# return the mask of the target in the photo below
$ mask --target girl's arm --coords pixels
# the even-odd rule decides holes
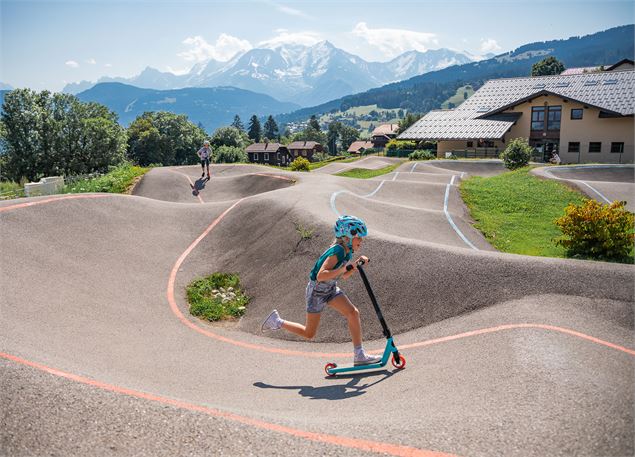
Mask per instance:
[[[335,265],[337,264],[338,260],[336,255],[332,255],[326,259],[317,275],[317,281],[323,282],[324,281],[335,279],[339,277],[346,278],[351,275],[346,272],[346,264],[337,269],[334,269]]]

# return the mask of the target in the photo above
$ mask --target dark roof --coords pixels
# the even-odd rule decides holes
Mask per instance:
[[[296,141],[294,142],[293,142],[287,146],[290,149],[313,149],[317,146],[321,146],[320,144],[314,141]]]
[[[635,65],[635,61],[628,59],[625,58],[614,64],[610,66],[605,68],[605,71],[611,71],[616,68],[624,64],[626,64]]]
[[[399,136],[400,139],[467,139],[472,138],[499,139],[513,124],[514,118],[501,119],[500,114],[511,107],[541,95],[551,94],[579,102],[619,116],[629,116],[635,114],[635,71],[618,71],[611,72],[501,79],[491,80],[455,109],[430,112]]]
[[[246,152],[278,152],[279,149],[286,149],[286,147],[279,143],[255,143],[250,145],[246,147]]]

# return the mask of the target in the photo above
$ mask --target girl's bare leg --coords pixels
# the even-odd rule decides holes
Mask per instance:
[[[308,339],[310,339],[314,337],[317,331],[319,325],[321,314],[319,313],[306,313],[306,324],[304,325],[298,323],[287,321],[285,320],[282,325],[282,328],[288,331]]]
[[[347,320],[349,329],[352,339],[353,344],[356,348],[362,344],[362,335],[360,314],[358,310],[345,295],[340,295],[327,303],[344,316]]]

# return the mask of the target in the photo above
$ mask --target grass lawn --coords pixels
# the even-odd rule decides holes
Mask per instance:
[[[563,234],[553,221],[562,216],[565,208],[570,203],[581,204],[586,198],[581,194],[555,181],[541,179],[529,174],[529,166],[518,170],[487,178],[479,177],[471,177],[460,184],[460,192],[471,213],[472,218],[476,221],[475,227],[479,229],[493,246],[504,252],[528,255],[552,257],[565,257],[564,247],[556,246],[553,240]]]
[[[474,89],[469,85],[459,87],[454,95],[441,104],[442,109],[449,109],[449,103],[453,103],[455,108],[457,107],[466,100],[464,94],[466,91],[468,98],[474,94]]]
[[[373,170],[361,168],[355,168],[335,174],[338,176],[351,177],[353,178],[366,179],[385,174],[389,173],[393,171],[400,166],[404,162],[398,162],[398,163],[379,169]]]

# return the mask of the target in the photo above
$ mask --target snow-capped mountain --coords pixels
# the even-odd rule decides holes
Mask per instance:
[[[148,67],[140,74],[131,78],[101,78],[96,82],[121,82],[139,87],[164,90],[191,87],[207,87],[230,86],[266,94],[279,100],[291,102],[306,106],[318,104],[333,99],[450,66],[478,60],[463,53],[446,49],[432,50],[424,52],[408,51],[388,62],[368,62],[361,58],[337,48],[328,41],[323,41],[311,46],[286,44],[253,49],[235,56],[228,62],[220,62],[212,59],[195,65],[187,74],[177,75]],[[64,92],[76,93],[92,87],[91,83],[83,81],[65,86]]]

